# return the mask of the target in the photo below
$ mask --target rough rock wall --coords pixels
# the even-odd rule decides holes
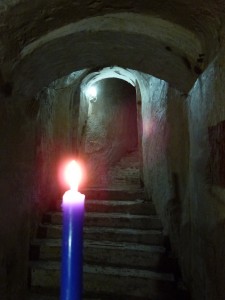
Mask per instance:
[[[143,137],[142,141],[143,155],[143,164],[144,180],[147,191],[150,197],[152,197],[155,202],[161,216],[164,217],[165,213],[165,207],[169,204],[167,203],[173,196],[173,192],[171,189],[171,173],[169,172],[168,165],[167,151],[168,145],[168,134],[167,117],[166,113],[167,109],[167,104],[168,84],[165,82],[149,75],[144,75],[142,84],[145,90],[142,88],[143,92],[142,97],[142,107],[143,129]],[[167,220],[164,223],[165,231],[169,230]]]
[[[39,93],[37,98],[40,103],[40,109],[38,117],[37,136],[37,168],[38,172],[37,183],[37,188],[39,195],[40,208],[43,209],[49,208],[49,205],[54,205],[56,201],[60,196],[61,188],[63,185],[60,179],[60,166],[65,160],[78,155],[79,142],[77,138],[78,132],[80,101],[80,83],[84,76],[85,71],[77,72],[54,82],[50,86]]]
[[[199,74],[203,71],[217,50],[221,27],[220,18],[220,13],[224,7],[222,1],[218,6],[211,1],[207,3],[207,8],[212,14],[206,13],[201,1],[188,1],[188,3],[182,3],[183,0],[166,3],[162,0],[152,0],[148,2],[135,2],[128,0],[126,4],[115,1],[113,3],[106,1],[94,4],[90,2],[78,2],[61,0],[50,3],[40,0],[34,4],[29,1],[23,1],[19,4],[11,7],[6,6],[0,7],[1,22],[0,27],[1,37],[0,50],[3,64],[1,68],[2,76],[6,82],[14,82],[14,88],[23,92],[27,96],[38,92],[43,86],[47,86],[53,81],[74,71],[89,67],[118,65],[142,71],[164,79],[178,88],[188,91],[191,87]],[[9,28],[10,34],[6,34]]]
[[[30,225],[30,214],[31,208],[35,200],[35,191],[33,190],[34,176],[34,160],[35,156],[34,145],[35,141],[34,136],[36,116],[38,109],[38,104],[35,99],[24,99],[24,97],[14,96],[6,98],[0,94],[1,101],[0,102],[0,134],[1,138],[0,161],[0,191],[1,195],[0,206],[0,221],[1,219],[0,234],[0,296],[1,300],[24,299],[24,295],[27,282],[27,273],[28,249]]]
[[[57,181],[57,173],[54,161],[61,158],[63,154],[70,155],[71,148],[76,149],[75,128],[71,126],[77,126],[76,121],[76,98],[80,96],[80,89],[77,95],[75,90],[67,89],[68,93],[65,93],[65,85],[70,84],[68,77],[59,86],[52,85],[51,89],[47,89],[36,98],[31,99],[27,99],[23,96],[18,95],[0,94],[0,134],[1,138],[0,159],[0,191],[1,195],[0,208],[0,218],[1,222],[0,231],[0,276],[1,280],[0,285],[0,300],[6,300],[25,299],[27,287],[27,280],[29,244],[29,240],[35,228],[35,222],[39,217],[40,209],[44,210],[50,203],[46,190],[54,195],[56,193]],[[57,105],[53,105],[53,101],[57,101]],[[44,197],[41,200],[40,195]],[[70,120],[74,120],[69,124]]]
[[[59,0],[55,1],[3,0],[0,4],[0,31],[1,91],[11,89],[17,85],[19,90],[23,90],[25,94],[30,95],[58,77],[67,74],[75,68],[118,64],[135,68],[171,81],[179,88],[188,89],[195,79],[204,69],[215,54],[224,35],[221,29],[224,25],[224,1],[187,1],[166,1],[162,0],[136,1],[70,1]],[[221,166],[224,162],[221,158],[223,151],[223,111],[218,103],[223,100],[222,90],[224,75],[224,64],[221,59],[216,66],[215,77],[212,65],[193,89],[190,110],[191,138],[190,179],[185,187],[179,176],[182,204],[190,214],[187,222],[187,231],[193,235],[184,234],[184,229],[179,231],[183,239],[183,259],[190,282],[194,279],[193,289],[198,296],[197,290],[207,293],[205,297],[223,299],[222,289],[224,280],[223,271],[223,246],[224,192]],[[28,105],[25,99],[13,99],[24,102],[24,107],[19,101],[13,109],[1,96],[1,175],[1,257],[1,300],[7,293],[9,299],[19,298],[23,283],[24,258],[25,232],[27,228],[27,204],[32,193],[28,192],[32,175],[33,125],[27,118],[27,114],[20,110]],[[168,170],[168,162],[160,151],[164,147],[165,123],[165,108],[158,108],[155,113],[159,118],[157,122],[160,126],[154,129],[161,138],[156,138],[156,145],[143,142],[145,159],[145,177],[149,183],[148,190],[153,192],[155,199],[159,198],[158,207],[168,231],[170,227],[163,199],[167,202],[170,197],[174,198],[175,191],[170,183],[173,177]],[[154,169],[159,186],[147,165],[153,163],[154,155],[150,152],[160,150],[154,153],[159,162]],[[77,21],[82,21],[74,27],[74,32],[68,32],[64,26]],[[170,170],[180,171],[174,161],[175,157],[171,157]],[[212,245],[204,254],[205,239]],[[185,246],[188,239],[194,245],[191,249]],[[213,101],[210,117],[205,114]],[[200,47],[197,38],[192,39],[192,32],[202,41]],[[209,221],[206,225],[202,218],[207,214]],[[167,87],[161,81],[162,95]],[[202,115],[195,114],[197,109],[202,110]],[[175,154],[175,142],[170,141]],[[202,158],[206,153],[210,162]],[[83,18],[94,17],[82,23]],[[210,187],[206,189],[205,176]],[[57,27],[56,35],[50,33]],[[95,24],[95,32],[89,31]],[[187,175],[181,175],[185,183]],[[176,215],[170,209],[171,218]],[[208,283],[212,290],[205,289]],[[188,37],[181,42],[180,37]],[[208,224],[213,224],[210,232]],[[145,107],[151,109],[148,102]],[[205,173],[205,166],[210,170]],[[150,141],[153,135],[148,134]],[[107,13],[107,29],[105,19]],[[198,299],[205,298],[201,294]],[[180,174],[184,173],[181,166]],[[57,33],[61,34],[58,39]],[[165,184],[166,189],[162,192]]]
[[[225,241],[224,227],[225,213],[225,207],[224,203],[225,195],[224,172],[221,173],[220,165],[224,165],[225,153],[224,143],[225,129],[223,125],[225,118],[224,84],[225,76],[224,51],[221,51],[220,55],[206,70],[196,83],[191,92],[189,104],[190,156],[189,189],[191,220],[191,238],[192,242],[189,246],[191,257],[191,269],[195,276],[195,281],[192,282],[192,288],[196,299],[199,298],[210,300],[224,298],[225,262],[225,253],[224,249]]]
[[[193,299],[205,299],[209,300],[218,299],[224,299],[225,262],[224,257],[225,234],[224,230],[225,208],[225,186],[224,182],[225,174],[221,166],[224,166],[225,152],[224,142],[225,134],[224,122],[225,118],[224,85],[225,75],[224,52],[221,51],[219,57],[209,66],[196,83],[188,96],[168,87],[167,83],[151,77],[145,77],[145,86],[149,86],[149,97],[144,96],[142,105],[143,119],[143,153],[145,185],[149,194],[153,199],[165,225],[165,234],[169,234],[173,249],[178,256],[184,279],[192,294]]]
[[[114,163],[120,160],[122,156],[131,151],[137,149],[138,145],[136,101],[135,90],[132,86],[125,82],[117,79],[105,79],[96,83],[97,93],[97,98],[96,102],[90,102],[86,130],[84,131],[83,142],[83,149],[81,155],[85,160],[87,171],[87,183],[93,185],[106,185],[107,187],[108,181],[107,174],[110,166]]]

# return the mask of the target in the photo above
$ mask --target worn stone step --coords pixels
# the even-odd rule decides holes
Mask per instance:
[[[60,294],[59,289],[55,289],[37,288],[30,288],[27,295],[27,300],[61,300],[60,298]],[[92,295],[94,294],[86,296],[85,294],[84,297],[83,296],[82,300],[109,300],[110,295]],[[140,300],[142,299],[137,299]],[[133,300],[132,298],[131,300]],[[136,300],[135,298],[134,300]]]
[[[156,214],[155,206],[154,205],[151,201],[147,201],[139,199],[135,200],[128,200],[124,201],[112,200],[86,200],[85,205],[86,211],[89,212],[115,212],[128,213],[135,214],[152,215]]]
[[[84,289],[85,293],[94,294],[98,293],[105,294],[114,294],[115,299],[119,299],[115,295],[127,296],[127,300],[131,297],[142,297],[142,299],[163,300],[176,299],[176,294],[175,283],[173,275],[168,273],[162,273],[145,270],[140,270],[128,268],[121,268],[92,265],[84,265]],[[55,262],[39,262],[31,264],[30,272],[32,287],[53,288],[59,288],[60,278],[60,264]]]
[[[39,292],[33,291],[32,290],[28,292],[27,297],[28,300],[59,300],[60,298],[60,296],[55,295],[56,293],[59,294],[58,292],[53,292],[55,291],[51,292],[54,294],[52,295],[48,295],[45,289],[43,289],[43,290]]]
[[[138,229],[120,228],[100,227],[96,227],[84,227],[84,239],[99,240],[105,240],[117,242],[124,242],[139,243],[148,245],[161,245],[161,246],[165,244],[166,237],[164,237],[161,230],[153,230],[149,229],[145,230]],[[37,231],[37,238],[47,238],[52,239],[57,238],[61,238],[62,234],[62,225],[40,224]]]
[[[80,189],[80,192],[84,194],[87,200],[88,199],[108,200],[127,200],[144,199],[146,198],[146,194],[142,188],[139,189],[135,188],[130,188],[126,190],[117,188],[113,189],[109,189],[94,187],[92,188],[84,189]]]
[[[85,263],[96,263],[102,265],[106,265],[147,269],[157,270],[172,271],[174,264],[172,257],[168,257],[167,253],[165,248],[160,246],[153,246],[137,244],[127,243],[123,242],[118,243],[107,241],[102,241],[84,240],[84,259]],[[36,240],[32,242],[31,249],[31,260],[60,260],[61,256],[61,240]]]
[[[140,182],[140,173],[138,169],[134,168],[128,168],[124,169],[116,170],[110,174],[113,178],[113,181],[118,180],[127,180],[128,184],[132,181],[136,182]]]
[[[95,213],[85,213],[85,226],[94,226],[101,227],[99,226],[107,227],[124,228],[147,229],[162,229],[162,224],[157,215],[153,215],[149,216],[143,215],[136,215],[117,213]],[[43,220],[44,222],[54,224],[62,224],[62,212],[51,212],[53,213],[46,214]]]
[[[27,297],[28,300],[60,300],[60,296],[47,296],[44,294],[39,294],[29,293],[29,295]],[[106,294],[108,295],[93,295],[91,298],[91,294],[88,298],[86,297],[81,299],[86,300],[106,300],[115,299],[115,295],[110,295]],[[146,298],[142,299],[144,298],[130,297],[129,296],[129,300],[146,300]],[[127,300],[127,296],[125,296],[125,298],[118,295],[116,298],[118,300]],[[45,292],[44,290],[43,293]]]
[[[92,212],[113,213],[126,213],[144,215],[155,215],[156,213],[155,207],[153,203],[150,201],[146,201],[142,199],[130,200],[95,200],[87,199],[85,202],[85,211],[88,212]],[[61,203],[57,210],[61,212]]]
[[[186,288],[178,289],[176,293],[174,293],[171,295],[167,295],[167,297],[160,298],[152,297],[150,299],[150,295],[148,298],[144,297],[137,297],[129,295],[129,299],[126,295],[122,295],[105,293],[98,294],[100,293],[86,292],[84,295],[82,299],[85,300],[129,300],[161,300],[159,299],[168,300],[190,300],[190,296]],[[48,289],[44,288],[30,288],[27,297],[28,300],[61,300],[60,297],[60,293],[59,288]]]
[[[170,296],[171,295],[167,295],[166,298],[161,295],[161,299],[154,296],[144,297],[137,296],[139,297],[137,297],[129,295],[129,297],[126,295],[117,294],[111,293],[101,293],[85,292],[83,298],[81,299],[86,300],[138,300],[191,300],[188,298],[184,296],[186,295],[179,293],[174,293]],[[29,300],[61,300],[60,297],[60,290],[56,288],[55,289],[37,288],[31,288],[29,291],[27,298]]]

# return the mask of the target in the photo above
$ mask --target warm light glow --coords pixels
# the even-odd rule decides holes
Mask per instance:
[[[87,93],[88,97],[92,98],[96,98],[97,94],[97,91],[95,86],[90,86],[87,91]]]
[[[65,170],[65,177],[66,181],[70,186],[71,189],[76,191],[78,190],[78,186],[80,182],[82,177],[82,173],[81,168],[78,163],[74,160],[67,165],[67,166]]]
[[[71,190],[66,191],[63,196],[63,205],[76,205],[78,207],[79,205],[82,210],[82,208],[84,203],[85,197],[86,196],[82,194],[75,190],[69,189]]]

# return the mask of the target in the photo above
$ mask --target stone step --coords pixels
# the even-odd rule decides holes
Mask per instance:
[[[166,237],[164,237],[161,230],[153,230],[149,229],[145,230],[138,229],[120,228],[101,227],[97,227],[93,226],[94,227],[84,227],[84,239],[99,240],[104,240],[118,242],[124,242],[139,243],[149,245],[161,245],[161,246],[165,244]],[[62,234],[62,225],[40,224],[37,231],[37,238],[47,238],[52,239],[56,238],[61,238]]]
[[[126,200],[145,199],[146,195],[143,189],[131,188],[127,190],[121,189],[107,189],[103,188],[94,187],[92,188],[81,189],[80,192],[84,194],[86,198],[86,199],[111,200]]]
[[[137,178],[140,178],[140,171],[137,165],[136,168],[134,165],[133,167],[127,166],[122,166],[122,165],[115,168],[109,172],[111,176],[112,175],[116,177],[114,178],[122,178],[127,177],[129,181],[129,179]]]
[[[117,178],[123,179],[127,179],[128,181],[133,180],[140,179],[140,173],[139,169],[132,167],[123,167],[125,168],[120,167],[122,168],[117,168],[110,172],[110,175],[115,177],[113,178],[115,179],[119,179]]]
[[[114,179],[112,183],[111,181],[111,185],[114,187],[121,187],[127,185],[127,181],[126,179],[122,179],[118,178],[119,179]],[[129,180],[129,186],[132,187],[139,187],[140,185],[140,180]]]
[[[54,291],[52,291],[52,294],[54,295],[49,294],[51,295],[46,294],[49,292],[45,290],[47,289],[40,290],[36,291],[36,289],[29,291],[27,295],[27,300],[59,300],[59,295],[58,296],[54,294],[58,294],[60,294]],[[86,300],[85,298],[84,300]]]
[[[112,200],[86,200],[85,203],[85,208],[87,212],[104,212],[127,213],[145,215],[152,215],[156,214],[156,212],[154,204],[150,201],[146,201],[139,199],[135,200],[128,200],[124,201]]]
[[[149,216],[143,215],[134,215],[119,213],[101,213],[91,212],[85,214],[85,226],[94,226],[101,227],[99,226],[108,227],[123,228],[146,229],[162,229],[162,224],[157,215],[153,215]],[[58,224],[62,224],[62,212],[53,212],[45,215],[43,222],[45,223]]]
[[[87,263],[97,263],[95,264],[125,267],[137,268],[161,271],[172,271],[175,265],[172,257],[169,257],[164,247],[158,246],[153,246],[120,242],[118,243],[107,241],[102,241],[84,240],[84,262]],[[60,260],[61,256],[61,240],[34,240],[31,246],[31,260]]]
[[[114,299],[131,299],[134,297],[140,297],[140,299],[163,300],[176,299],[176,294],[175,283],[173,275],[169,273],[162,273],[145,270],[140,270],[128,268],[122,268],[110,267],[95,265],[84,265],[84,290],[86,295],[98,294],[113,295]],[[55,262],[37,262],[31,264],[30,270],[30,274],[32,285],[32,287],[47,288],[59,288],[60,282],[60,264]],[[108,299],[113,299],[109,295]],[[103,300],[108,298],[99,298]]]
[[[182,293],[177,293],[173,292],[172,296],[168,295],[166,297],[162,295],[158,297],[153,296],[148,298],[144,297],[137,296],[137,297],[129,295],[129,297],[126,295],[117,294],[101,293],[85,292],[83,298],[81,299],[86,300],[129,300],[181,300],[190,300],[190,298],[188,298]],[[60,297],[60,293],[59,289],[34,288],[30,288],[27,298],[29,300],[61,300]]]
[[[38,289],[38,291],[31,289],[31,290],[27,296],[27,299],[30,300],[60,300],[59,292],[54,290],[52,292],[53,295],[48,295],[46,294],[50,291],[46,291],[46,289]],[[114,297],[116,296],[112,295],[93,295],[93,294],[86,297],[85,295],[82,299],[85,300],[104,300],[115,299]],[[129,300],[142,300],[142,299],[135,297],[130,298],[129,296]],[[127,298],[123,299],[126,300],[127,300]],[[56,295],[54,294],[58,294],[58,296]]]
[[[139,151],[137,150],[132,151],[134,152],[127,153],[112,167],[111,168],[112,170],[121,166],[124,167],[129,167],[140,166],[140,162]]]

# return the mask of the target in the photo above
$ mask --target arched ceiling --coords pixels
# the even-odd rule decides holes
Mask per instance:
[[[130,84],[135,87],[136,86],[137,76],[136,76],[134,71],[129,69],[124,69],[117,66],[113,66],[115,67],[110,67],[104,68],[101,70],[95,72],[91,72],[86,76],[82,82],[81,86],[81,90],[85,91],[87,90],[97,82],[101,80],[111,78],[115,78],[120,79],[126,81]]]
[[[215,54],[219,46],[219,39],[225,4],[221,1],[203,1],[198,0],[148,1],[69,1],[57,0],[53,1],[3,0],[0,5],[0,58],[1,64],[0,71],[4,80],[12,83],[15,90],[29,97],[54,80],[75,71],[87,68],[99,68],[116,65],[126,68],[135,69],[155,76],[165,80],[180,90],[187,91],[191,88],[197,77],[204,69]]]

